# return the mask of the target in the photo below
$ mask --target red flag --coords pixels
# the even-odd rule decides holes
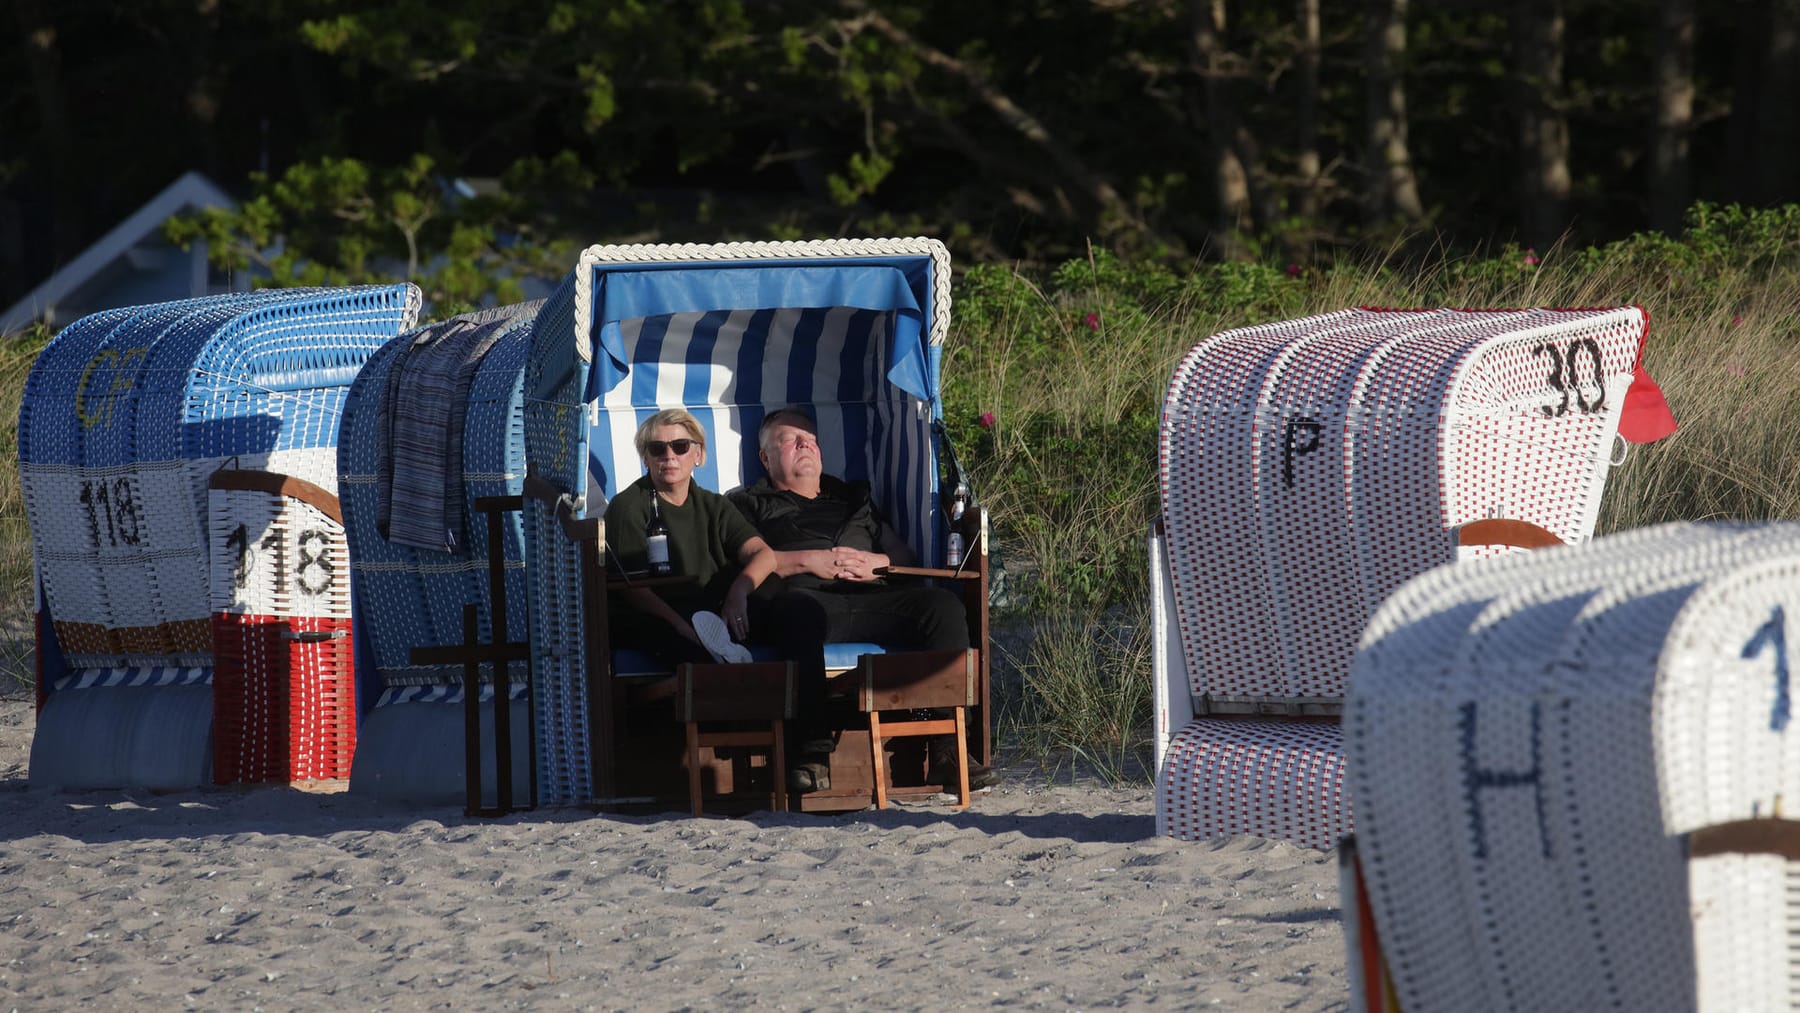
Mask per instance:
[[[1626,394],[1621,412],[1619,432],[1624,439],[1633,443],[1649,443],[1667,436],[1676,431],[1677,423],[1659,386],[1640,363],[1634,366],[1634,379]]]

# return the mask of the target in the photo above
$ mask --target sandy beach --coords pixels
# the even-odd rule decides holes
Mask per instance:
[[[1190,844],[1154,837],[1151,791],[1058,783],[1019,768],[965,812],[933,804],[831,817],[762,813],[739,819],[604,815],[552,809],[493,821],[466,820],[458,808],[395,810],[345,795],[276,788],[170,793],[29,790],[26,779],[34,713],[29,699],[0,699],[0,1007],[25,1011],[63,1008],[338,1009],[513,1008],[550,1009],[933,1009],[969,1007],[1337,1010],[1349,1005],[1334,855],[1248,838]]]

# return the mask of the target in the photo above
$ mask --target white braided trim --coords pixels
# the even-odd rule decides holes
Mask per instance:
[[[942,345],[950,323],[950,261],[947,249],[939,240],[923,237],[737,242],[713,244],[628,244],[591,246],[582,252],[576,268],[576,350],[584,361],[591,361],[592,300],[593,273],[589,268],[597,264],[652,263],[763,260],[820,260],[901,255],[927,255],[933,259],[933,300],[929,344]]]
[[[406,286],[406,298],[401,319],[397,328],[402,332],[411,331],[417,324],[418,318],[422,310],[423,300],[422,289],[415,284],[408,282]]]

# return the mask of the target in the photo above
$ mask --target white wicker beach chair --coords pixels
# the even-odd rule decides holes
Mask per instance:
[[[1789,1009],[1800,1001],[1800,923],[1790,884],[1800,881],[1800,825],[1780,819],[1782,800],[1800,787],[1800,737],[1790,725],[1786,618],[1800,602],[1800,525],[1668,525],[1519,559],[1437,569],[1400,589],[1376,614],[1354,663],[1345,721],[1347,760],[1357,809],[1359,874],[1346,895],[1346,914],[1363,913],[1351,944],[1360,1006],[1418,1011],[1500,1009]]]
[[[1164,407],[1160,447],[1163,511],[1151,541],[1155,666],[1159,832],[1189,839],[1247,833],[1330,849],[1352,827],[1344,792],[1341,712],[1347,671],[1359,635],[1383,599],[1408,578],[1442,563],[1514,551],[1505,545],[1459,545],[1459,530],[1472,522],[1510,518],[1545,530],[1555,541],[1580,542],[1591,533],[1627,394],[1643,374],[1638,362],[1648,320],[1641,308],[1591,310],[1431,311],[1352,310],[1226,332],[1197,345],[1176,369]]]

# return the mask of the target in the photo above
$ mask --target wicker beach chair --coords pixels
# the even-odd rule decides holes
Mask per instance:
[[[1176,368],[1164,406],[1160,444],[1162,515],[1151,538],[1158,832],[1188,839],[1247,833],[1327,850],[1352,828],[1343,785],[1342,710],[1346,676],[1359,634],[1384,598],[1408,578],[1443,563],[1516,551],[1478,537],[1461,546],[1459,531],[1471,522],[1508,518],[1545,531],[1545,541],[1580,542],[1591,533],[1621,421],[1642,401],[1661,402],[1638,363],[1648,321],[1641,309],[1438,311],[1351,310],[1221,333],[1195,347]],[[1623,434],[1641,439],[1663,434],[1638,418]]]
[[[68,326],[41,354],[27,379],[19,425],[20,471],[38,576],[38,716],[31,757],[31,782],[76,787],[193,787],[214,777],[292,780],[335,775],[352,716],[338,710],[328,682],[350,678],[329,628],[331,607],[314,607],[313,597],[329,597],[342,537],[309,511],[335,496],[337,413],[346,389],[368,355],[415,319],[421,297],[412,285],[349,289],[286,290],[222,296],[95,313]],[[252,651],[273,669],[250,671],[236,636],[252,625],[294,633],[279,657]],[[276,477],[253,508],[256,484],[209,493],[209,483],[220,471]],[[296,665],[331,670],[296,702],[277,674]],[[283,505],[286,478],[323,493]],[[213,585],[221,571],[251,590],[240,598]],[[211,545],[211,531],[229,539],[244,524],[239,544]],[[297,523],[293,538],[264,539]],[[221,664],[215,635],[230,641]],[[233,565],[220,570],[221,553],[232,553]],[[275,528],[252,528],[257,517]]]
[[[385,344],[369,361],[346,397],[338,452],[353,587],[357,652],[356,677],[360,730],[350,792],[396,801],[451,803],[465,800],[467,790],[465,689],[462,665],[439,654],[420,659],[417,649],[458,645],[463,639],[463,609],[474,605],[480,642],[522,643],[526,637],[524,538],[518,510],[482,510],[483,501],[520,496],[525,476],[522,385],[532,326],[541,303],[531,302],[470,313],[419,327]],[[530,800],[528,690],[523,664],[508,685],[512,796],[519,801]],[[482,805],[500,804],[492,674],[482,673],[477,692],[480,704]],[[504,612],[504,627],[495,637],[495,604]],[[499,595],[489,582],[498,574]]]
[[[612,648],[606,635],[607,570],[601,519],[607,499],[643,473],[631,439],[640,421],[663,407],[688,408],[707,430],[709,454],[694,480],[723,493],[759,478],[756,431],[765,413],[790,403],[808,406],[817,418],[828,473],[871,483],[874,498],[923,561],[942,560],[946,528],[940,501],[939,361],[949,310],[949,256],[936,240],[904,239],[591,248],[539,315],[526,372],[527,522],[533,725],[538,798],[547,803],[687,802],[677,722],[632,720],[632,709],[674,680],[650,658]],[[976,645],[980,705],[968,709],[970,751],[984,761],[990,752],[986,643],[986,555],[979,509],[969,511],[970,559],[960,572],[920,570],[963,589]],[[872,801],[873,775],[866,727],[846,730],[833,758],[832,789],[799,797],[805,809],[860,808]],[[707,786],[714,795],[737,794],[746,768],[707,749]],[[882,650],[874,644],[847,644],[828,648],[827,669],[847,671]],[[899,793],[934,791],[896,777]],[[769,800],[766,783],[753,795]]]
[[[1351,938],[1359,1006],[1412,1011],[1503,1009],[1790,1009],[1800,1000],[1799,918],[1788,899],[1800,877],[1800,825],[1782,818],[1782,801],[1800,786],[1800,737],[1791,726],[1787,619],[1800,604],[1800,524],[1682,525],[1641,530],[1515,559],[1437,569],[1405,585],[1376,613],[1354,662],[1344,723],[1351,783],[1357,805],[1357,873],[1345,909],[1363,913]]]

